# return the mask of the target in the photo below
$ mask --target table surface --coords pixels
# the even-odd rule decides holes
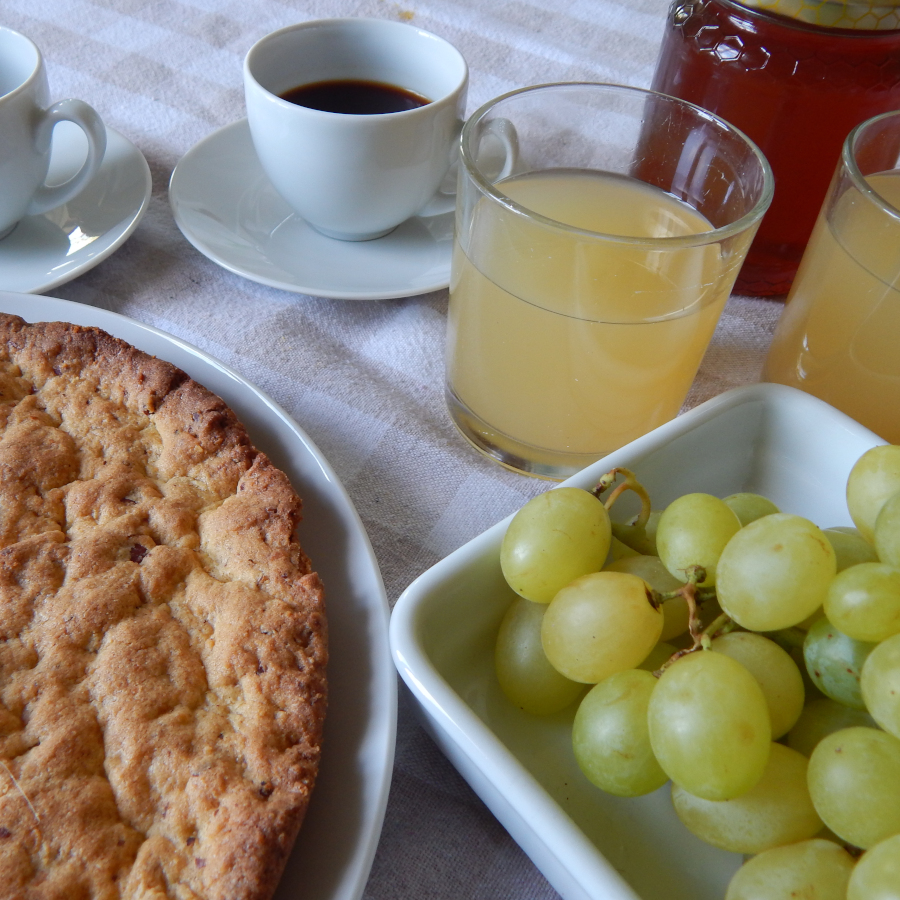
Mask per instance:
[[[177,229],[167,198],[168,179],[181,156],[206,135],[245,116],[241,65],[247,49],[267,32],[306,19],[340,16],[369,16],[409,22],[446,38],[460,49],[470,65],[469,113],[494,96],[524,85],[557,81],[603,81],[648,87],[661,37],[668,0],[537,0],[495,3],[474,0],[76,0],[4,0],[0,24],[27,33],[43,49],[53,98],[82,97],[144,153],[152,172],[153,192],[148,212],[131,238],[112,256],[81,277],[51,291],[52,295],[120,313],[185,339],[228,364],[273,397],[300,424],[329,459],[357,507],[372,542],[391,604],[418,574],[547,487],[546,483],[510,473],[476,453],[453,428],[444,406],[443,349],[447,290],[399,300],[341,301],[298,295],[262,286],[225,271],[196,251]],[[396,762],[383,831],[365,894],[366,900],[512,898],[523,900],[558,896],[432,743],[417,722],[409,693],[401,686]],[[757,380],[781,303],[734,296],[728,304],[684,408],[736,386]]]

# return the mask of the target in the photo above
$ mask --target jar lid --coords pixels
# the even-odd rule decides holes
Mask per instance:
[[[850,0],[846,2],[842,0],[739,0],[742,5],[769,11],[804,22],[824,27],[860,30],[893,30],[900,29],[900,0]]]

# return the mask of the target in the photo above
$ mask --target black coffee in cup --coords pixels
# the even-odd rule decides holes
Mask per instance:
[[[431,102],[428,98],[409,90],[383,82],[348,79],[316,82],[302,85],[288,90],[278,95],[283,99],[300,106],[329,112],[356,115],[371,115],[406,111],[424,106]]]

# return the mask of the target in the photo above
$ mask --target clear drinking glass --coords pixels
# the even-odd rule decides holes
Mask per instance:
[[[763,378],[798,387],[832,404],[891,442],[900,443],[900,213],[900,111],[874,117],[855,128],[844,142],[841,158],[774,335]]]
[[[772,171],[755,145],[727,122],[692,104],[653,92],[615,85],[574,83],[533,86],[496,98],[476,112],[463,128],[447,338],[447,400],[452,420],[475,447],[511,469],[559,480],[674,417],[684,400],[760,220],[772,198]]]

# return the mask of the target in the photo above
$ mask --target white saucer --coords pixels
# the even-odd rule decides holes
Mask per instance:
[[[337,299],[377,300],[410,296],[444,288],[449,284],[453,231],[453,214],[410,219],[384,238],[365,242],[348,242],[323,237],[292,211],[265,176],[255,153],[246,119],[218,130],[197,144],[179,162],[170,179],[169,196],[176,223],[193,246],[220,266],[251,280],[287,291]]]
[[[111,128],[107,128],[107,147],[101,167],[92,181],[71,201],[41,215],[27,217],[19,222],[12,233],[0,242],[0,289],[24,293],[42,293],[67,282],[89,270],[113,253],[132,233],[146,210],[151,191],[151,178],[148,165],[142,154],[131,142]],[[53,184],[68,180],[80,167],[87,153],[87,142],[81,129],[69,122],[62,122],[54,130],[48,182]]]

